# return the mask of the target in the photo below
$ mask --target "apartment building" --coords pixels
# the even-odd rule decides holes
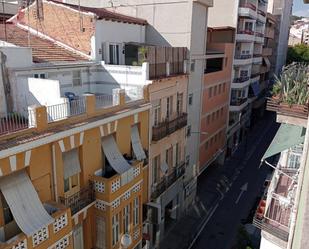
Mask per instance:
[[[292,14],[293,0],[268,0],[268,7],[267,12],[275,16],[277,22],[275,35],[275,39],[277,42],[277,48],[274,50],[273,55],[275,63],[275,75],[279,75],[282,69],[286,62],[286,57],[287,55],[290,25],[290,18]]]
[[[209,12],[209,26],[215,27],[224,26],[228,26],[233,27],[237,30],[235,42],[232,78],[233,78],[231,94],[228,136],[228,147],[233,152],[244,137],[250,124],[250,120],[252,109],[252,102],[255,101],[259,92],[260,70],[263,60],[262,53],[266,20],[267,1],[261,0],[249,0],[231,1],[226,0],[217,2]],[[249,95],[249,90],[253,92],[253,95]],[[226,14],[226,9],[231,10]],[[223,14],[225,18],[220,18]]]
[[[231,79],[233,59],[235,33],[235,29],[227,27],[208,28],[207,41],[206,61],[205,68],[202,102],[201,124],[200,145],[200,166],[198,169],[198,174],[200,174],[210,165],[215,162],[223,163],[226,150],[226,137],[229,118],[229,107],[231,83]]]
[[[188,107],[188,129],[192,131],[190,136],[187,137],[186,157],[189,164],[186,171],[185,177],[186,207],[188,207],[195,197],[196,187],[196,169],[199,168],[199,139],[201,112],[202,87],[204,83],[204,65],[206,57],[206,51],[208,10],[213,4],[213,0],[188,0],[182,1],[168,0],[166,1],[156,0],[149,2],[148,0],[136,1],[121,0],[115,1],[101,0],[103,1],[89,1],[63,0],[63,2],[78,5],[91,7],[96,6],[104,7],[115,12],[144,19],[150,24],[146,28],[146,42],[155,45],[162,46],[185,47],[190,51],[188,69],[189,76],[188,95],[192,102]]]
[[[113,96],[112,103],[102,103],[102,97],[98,97],[93,94],[88,94],[67,104],[47,105],[34,105],[28,108],[27,115],[23,114],[22,118],[1,118],[1,154],[0,158],[1,172],[1,247],[6,248],[115,248],[122,246],[129,248],[141,248],[143,216],[142,207],[148,200],[148,168],[149,134],[149,111],[151,107],[145,89],[145,97],[137,101],[127,100],[123,90],[119,89]],[[35,79],[38,83],[47,86],[54,83],[49,79]]]
[[[259,84],[254,84],[253,88],[249,89],[249,94],[255,99],[252,104],[252,114],[251,119],[253,123],[257,121],[263,117],[265,111],[266,103],[266,96],[269,86],[273,82],[274,78],[274,74],[276,62],[272,59],[273,55],[273,51],[277,48],[276,45],[276,41],[274,40],[275,36],[275,31],[277,23],[276,22],[276,18],[271,14],[267,12],[266,24],[262,54],[263,60],[262,64],[259,69],[260,73],[260,79]]]

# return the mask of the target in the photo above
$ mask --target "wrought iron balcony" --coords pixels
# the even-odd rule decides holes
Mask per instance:
[[[247,81],[251,78],[248,76],[244,76],[246,77],[242,77],[234,78],[233,83],[242,83]]]
[[[91,185],[90,186],[82,188],[80,191],[68,197],[59,197],[59,199],[60,203],[71,209],[72,215],[73,215],[79,211],[87,206],[95,200],[94,191]]]
[[[163,138],[184,127],[187,125],[187,113],[183,113],[174,119],[167,121],[161,123],[156,126],[154,126],[152,132],[153,132],[152,139],[154,141],[158,141]]]
[[[181,163],[173,169],[173,170],[169,175],[165,177],[158,183],[152,188],[154,189],[151,195],[151,198],[154,199],[158,198],[162,193],[163,193],[174,183],[181,177],[184,175],[185,171],[185,162],[183,162]]]

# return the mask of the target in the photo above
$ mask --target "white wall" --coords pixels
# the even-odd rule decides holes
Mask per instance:
[[[238,16],[238,12],[239,0],[216,0],[218,1],[214,1],[214,6],[211,8],[209,8],[208,26],[211,27],[217,27],[228,26],[232,27],[237,28]]]
[[[262,236],[261,238],[260,249],[283,249],[270,241],[266,239]]]
[[[124,56],[122,53],[123,47],[123,43],[132,42],[145,43],[145,26],[133,24],[114,22],[103,20],[97,20],[95,26],[95,39],[96,57],[95,57],[98,62],[103,60],[109,63],[109,43],[118,43],[120,46],[120,56],[123,55],[120,60],[120,64],[124,64]],[[99,53],[99,49],[101,49],[104,42],[103,48],[104,58],[102,58],[102,54]]]
[[[0,51],[4,53],[6,56],[7,57],[6,64],[7,67],[16,67],[14,68],[21,67],[27,67],[32,65],[32,52],[31,48],[20,47],[12,46],[0,46]]]

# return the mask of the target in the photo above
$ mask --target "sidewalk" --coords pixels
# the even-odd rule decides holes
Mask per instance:
[[[219,202],[223,194],[229,190],[229,186],[234,180],[234,179],[245,166],[246,160],[249,155],[251,150],[254,150],[255,142],[257,139],[256,135],[263,133],[263,129],[265,129],[265,123],[259,122],[249,133],[247,137],[247,141],[244,141],[235,152],[234,156],[225,161],[225,165],[209,168],[207,174],[201,175],[198,184],[197,200],[188,213],[181,217],[177,222],[170,230],[166,232],[165,237],[160,244],[160,249],[187,249],[205,221],[206,221],[211,212]]]

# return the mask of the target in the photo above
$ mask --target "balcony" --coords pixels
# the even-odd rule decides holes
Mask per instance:
[[[135,186],[134,192],[141,190],[141,186],[139,182],[143,180],[143,168],[144,162],[135,160],[131,163],[132,167],[130,172],[126,172],[121,175],[116,173],[112,176],[103,175],[101,171],[95,173],[97,174],[91,176],[91,180],[92,184],[95,194],[96,201],[102,201],[110,203],[118,199],[118,197],[124,194],[128,190],[128,186]]]
[[[241,30],[237,31],[236,37],[236,41],[250,42],[254,42],[255,41],[254,32],[255,31],[249,30]]]
[[[86,207],[90,204],[94,202],[94,192],[92,187],[90,186],[89,186],[82,188],[80,191],[68,197],[59,197],[59,199],[60,203],[67,207],[71,209],[72,215],[76,214],[79,211]]]
[[[161,195],[174,183],[180,178],[184,175],[185,171],[185,164],[186,163],[182,162],[172,170],[172,171],[168,176],[163,178],[163,180],[156,184],[153,189],[154,189],[151,195],[152,200],[153,199],[156,199]]]
[[[241,3],[239,7],[239,16],[245,17],[249,17],[253,19],[256,19],[257,17],[256,6],[254,4],[250,3]]]
[[[266,109],[269,111],[273,111],[276,112],[281,115],[288,116],[296,118],[305,119],[307,120],[308,116],[308,106],[306,105],[298,105],[294,104],[290,105],[273,98],[268,98],[267,103]]]
[[[232,100],[231,101],[229,110],[232,111],[236,112],[240,111],[246,107],[248,103],[248,98],[240,98]]]
[[[154,141],[158,141],[163,138],[186,126],[187,124],[187,113],[183,113],[176,117],[176,118],[169,121],[163,122],[153,127],[152,132],[152,140]]]
[[[262,64],[262,59],[263,61],[262,54],[254,54],[253,58],[252,63],[257,64]]]
[[[275,30],[274,27],[266,27],[265,32],[265,37],[267,38],[274,39],[275,34]]]
[[[12,227],[10,223],[6,225],[11,227],[7,228],[9,229],[11,234],[18,234],[5,242],[0,242],[0,248],[4,249],[34,248],[36,247],[43,248],[49,248],[53,246],[58,248],[60,244],[66,243],[70,244],[70,240],[69,237],[72,230],[71,222],[70,221],[71,217],[69,209],[65,208],[61,205],[52,202],[44,204],[44,206],[48,213],[54,218],[54,222],[45,227],[38,231],[32,236],[28,237],[23,233],[21,233],[19,229],[15,229],[13,225]]]
[[[125,45],[125,59],[126,65],[142,65],[143,62],[149,62],[149,79],[156,79],[178,75],[185,74],[186,72],[186,67],[187,49],[183,47],[159,47],[147,45],[145,46],[138,44],[133,43],[129,43]]]
[[[242,88],[247,86],[250,85],[251,81],[249,76],[245,76],[247,77],[242,77],[234,78],[232,85],[233,88]]]
[[[272,50],[273,52],[272,48],[263,48],[262,55],[264,57],[272,56]]]
[[[257,19],[262,22],[265,23],[266,23],[266,16],[265,12],[259,9],[257,15]]]
[[[264,43],[264,34],[259,32],[255,32],[255,37],[254,41],[257,43]]]
[[[244,54],[238,54],[240,55],[235,54],[234,61],[234,65],[238,66],[252,64],[252,55]]]

